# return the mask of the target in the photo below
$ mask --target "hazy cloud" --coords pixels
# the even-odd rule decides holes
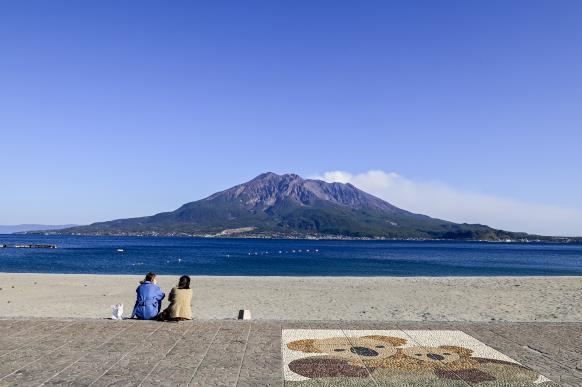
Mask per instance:
[[[513,231],[520,231],[548,235],[582,236],[582,211],[555,206],[540,205],[507,198],[462,191],[442,183],[434,182],[413,181],[395,173],[376,170],[372,170],[361,174],[353,174],[343,171],[332,171],[313,177],[329,182],[350,183],[361,189],[385,200],[399,207],[410,211],[456,222],[479,223],[502,229]]]

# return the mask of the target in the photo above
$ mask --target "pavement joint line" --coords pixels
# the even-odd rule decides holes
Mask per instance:
[[[380,386],[373,376],[371,372],[364,362],[361,356],[359,355],[357,355],[360,360],[364,366],[364,367],[368,373],[373,382],[376,386],[380,387]],[[340,329],[345,338],[347,339],[351,346],[352,344],[353,346],[353,342],[350,338],[346,333],[343,327],[340,324]]]
[[[222,327],[222,322],[217,329],[216,333],[214,335],[212,340],[209,344],[204,354],[204,355],[198,364],[191,377],[188,383],[188,385],[192,385],[191,384],[202,363],[208,354],[210,348],[216,339],[216,338]]]
[[[48,352],[43,354],[32,361],[19,368],[8,374],[1,377],[0,376],[0,381],[4,380],[6,378],[27,367],[39,361],[43,358],[52,353],[57,351],[70,343],[75,339],[71,338],[70,339],[66,341],[61,345]]]
[[[108,339],[104,342],[84,352],[84,354],[72,363],[62,369],[58,372],[41,383],[39,386],[43,386],[46,383],[74,365],[87,356],[90,352],[102,347],[118,336],[122,333],[126,331],[131,327],[135,325],[135,322],[132,323]]]
[[[243,352],[243,355],[241,359],[240,366],[237,374],[237,378],[236,382],[235,387],[238,386],[239,381],[241,372],[243,367],[245,355],[246,355],[249,339],[252,327],[252,323],[250,320],[249,325],[249,329],[247,335]]]
[[[38,328],[39,325],[42,326],[47,322],[41,322],[41,323],[37,325],[31,324],[32,325],[28,327],[19,331],[13,333],[13,334],[5,336],[7,338],[13,337],[19,334],[22,334],[31,330]],[[43,335],[39,335],[37,336],[33,336],[32,340],[33,340],[38,337],[40,337]],[[1,357],[5,355],[0,356]]]
[[[570,370],[573,376],[580,380],[582,386],[582,373],[566,365],[544,353],[540,352],[536,352],[542,357],[566,369]],[[508,341],[521,347],[523,347],[523,344],[511,338],[490,329],[486,329],[490,332]],[[540,374],[544,374],[540,372]]]
[[[582,360],[582,351],[580,347],[575,344],[572,346],[570,342],[568,346],[561,346],[561,350],[569,352],[581,358]],[[564,330],[575,336],[578,336],[578,334],[575,330],[574,332],[571,327],[565,327]]]
[[[31,324],[31,326],[25,328],[14,332],[11,334],[3,336],[7,338],[13,337],[19,334],[24,333],[34,328],[36,326],[33,324]],[[15,321],[9,326],[9,330],[10,329],[15,326],[18,325],[19,321]],[[42,321],[41,324],[42,326]]]
[[[112,369],[131,353],[141,345],[143,345],[146,339],[150,337],[160,329],[162,328],[163,324],[159,324],[161,325],[145,337],[146,338],[134,346],[126,353],[112,365],[104,372],[98,377],[89,384],[88,387],[92,386]]]
[[[577,357],[582,358],[582,351],[575,346],[573,347],[569,345],[568,346],[561,344],[559,346],[560,352],[564,353],[568,353],[572,355]],[[549,356],[552,356],[552,354],[545,351],[537,348],[531,344],[522,344],[516,341],[513,342],[520,345],[531,351],[535,352]],[[574,335],[577,335],[577,333],[572,331],[567,328],[563,329],[570,332]]]
[[[55,333],[63,330],[78,323],[79,323],[79,321],[75,321],[50,333],[43,335],[36,336],[29,342],[21,346],[3,354],[0,357],[1,358],[10,354],[14,352],[30,346],[36,343],[45,338],[47,338],[51,336]]]
[[[170,349],[166,352],[162,358],[156,363],[148,373],[140,382],[137,387],[140,387],[154,371],[164,359],[166,359],[168,355],[177,345],[180,341],[182,341],[194,326],[193,322],[189,328],[181,335],[179,339],[177,339]]]
[[[526,343],[525,345],[520,342],[513,339],[512,338],[491,329],[485,329],[489,332],[492,333],[497,336],[501,337],[501,338],[514,344],[521,348],[526,349],[527,349],[528,345]],[[541,351],[537,351],[530,348],[530,352],[536,353],[537,355],[547,359],[557,364],[566,368],[570,368],[556,360],[548,354]]]
[[[15,370],[10,373],[0,377],[0,381],[1,381],[8,377],[25,368],[37,362],[41,359],[53,352],[54,352],[67,345],[70,342],[66,342],[47,353],[40,356],[34,360]]]
[[[281,365],[280,370],[281,380],[283,381],[282,385],[283,387],[287,384],[285,379],[284,368],[283,353],[282,349],[283,343],[283,337],[282,333],[284,324],[283,323],[279,323],[279,336],[281,339],[281,344],[279,349],[281,358]]]

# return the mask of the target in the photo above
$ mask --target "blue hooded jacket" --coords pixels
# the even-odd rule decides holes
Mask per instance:
[[[147,320],[155,318],[159,313],[161,305],[161,301],[164,299],[165,295],[157,285],[149,281],[145,281],[136,289],[137,297],[136,302],[133,310],[132,317],[137,317],[138,319]]]

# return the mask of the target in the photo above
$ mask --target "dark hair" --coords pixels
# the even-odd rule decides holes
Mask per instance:
[[[190,277],[185,275],[183,276],[181,276],[178,283],[178,289],[190,289]]]
[[[148,272],[150,273],[147,273],[145,277],[145,281],[153,282],[153,281],[156,276],[156,274],[152,272]]]

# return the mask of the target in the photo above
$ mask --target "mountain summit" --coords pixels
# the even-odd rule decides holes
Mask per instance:
[[[321,204],[321,201],[353,209],[368,209],[386,212],[401,213],[406,212],[394,206],[357,188],[350,184],[334,183],[328,183],[318,180],[304,179],[295,174],[278,175],[272,172],[268,172],[260,175],[248,182],[215,194],[204,200],[211,201],[220,198],[224,200],[238,200],[249,210],[256,209],[267,210],[289,200],[300,206],[311,206]]]
[[[494,229],[483,225],[459,224],[408,212],[363,191],[350,184],[334,183],[302,178],[295,174],[279,175],[268,171],[249,181],[212,195],[204,199],[185,204],[176,210],[145,217],[116,220],[60,230],[53,233],[62,234],[101,235],[180,235],[294,237],[336,237],[403,238],[490,240],[513,238],[516,234]]]

